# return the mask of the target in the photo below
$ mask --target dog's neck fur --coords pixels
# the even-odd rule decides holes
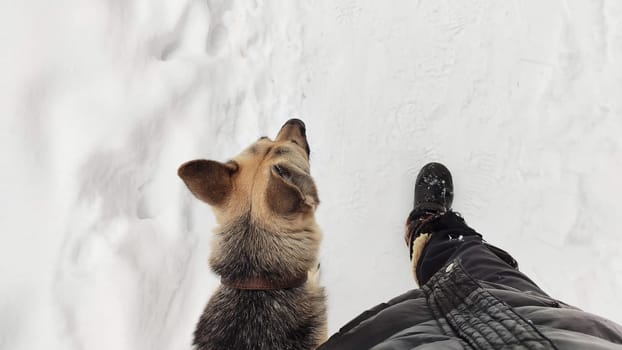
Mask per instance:
[[[210,265],[214,272],[226,280],[247,280],[259,278],[271,281],[276,284],[286,283],[296,277],[307,273],[316,263],[321,235],[318,227],[314,224],[307,228],[296,232],[274,232],[263,227],[251,219],[251,215],[247,214],[219,227],[215,233],[213,253],[210,259]]]

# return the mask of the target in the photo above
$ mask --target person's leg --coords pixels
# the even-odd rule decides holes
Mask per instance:
[[[415,207],[409,216],[407,223],[407,244],[410,250],[413,263],[415,277],[420,285],[424,284],[442,267],[451,259],[459,257],[463,266],[472,277],[481,280],[506,285],[524,291],[530,291],[541,294],[546,295],[536,284],[518,270],[516,261],[506,252],[484,242],[481,235],[467,225],[462,217],[450,210],[453,199],[453,186],[450,172],[442,165],[435,163],[431,163],[422,168],[415,185]]]
[[[518,270],[516,262],[508,253],[484,242],[481,236],[467,225],[462,218],[455,213],[450,211],[427,225],[423,230],[429,234],[416,265],[415,275],[421,285],[425,284],[434,274],[450,260],[459,257],[463,266],[472,277],[484,281],[507,285],[522,291],[531,291],[539,294],[546,295],[536,284]]]

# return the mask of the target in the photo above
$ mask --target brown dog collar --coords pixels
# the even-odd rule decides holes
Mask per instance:
[[[282,281],[276,282],[261,277],[257,277],[242,279],[229,278],[221,277],[221,284],[230,288],[242,290],[268,291],[273,290],[291,289],[299,287],[305,284],[307,280],[307,274],[304,273]]]

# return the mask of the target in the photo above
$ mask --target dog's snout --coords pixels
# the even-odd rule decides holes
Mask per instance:
[[[303,135],[307,134],[306,133],[306,127],[305,123],[301,120],[296,118],[293,118],[289,120],[284,124],[284,127],[290,125],[297,126]]]
[[[291,118],[293,119],[289,119],[285,124],[285,125],[289,125],[292,124],[297,125],[300,127],[304,129],[306,128],[305,124],[302,120],[295,118]]]
[[[302,120],[294,118],[287,121],[282,127],[278,135],[277,136],[276,141],[284,141],[288,140],[298,145],[304,149],[309,156],[310,151],[306,135],[306,128],[305,124]]]

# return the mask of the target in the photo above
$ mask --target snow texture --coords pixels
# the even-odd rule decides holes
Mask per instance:
[[[417,0],[376,1],[332,0],[271,1],[265,0],[35,0],[13,1],[0,1],[0,67],[1,127],[0,349],[133,349],[189,349],[194,326],[218,280],[208,269],[209,240],[214,221],[210,208],[191,197],[175,173],[181,162],[196,158],[228,159],[261,135],[273,136],[284,121],[294,116],[306,120],[312,152],[312,169],[323,201],[317,216],[325,234],[321,257],[323,280],[329,294],[329,325],[331,332],[365,309],[414,287],[403,239],[404,222],[411,206],[413,181],[420,167],[430,161],[442,161],[454,172],[456,209],[491,242],[511,251],[526,273],[554,297],[622,323],[622,264],[621,249],[622,142],[622,2],[617,0]]]

